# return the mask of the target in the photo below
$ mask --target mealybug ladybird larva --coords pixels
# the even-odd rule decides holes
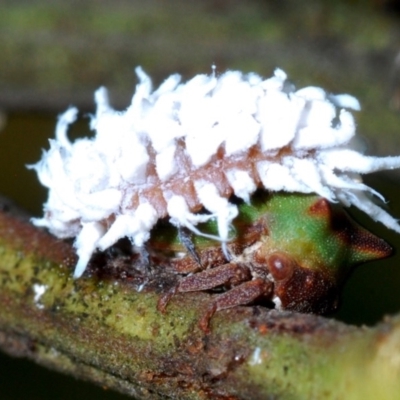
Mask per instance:
[[[346,206],[354,205],[390,228],[400,233],[398,222],[370,199],[370,194],[381,196],[361,181],[360,174],[400,167],[400,157],[368,157],[357,151],[354,140],[355,122],[349,109],[360,110],[359,102],[350,95],[332,95],[317,87],[306,87],[297,91],[288,81],[285,73],[278,68],[270,79],[265,79],[254,73],[244,74],[238,71],[229,71],[222,74],[198,75],[184,84],[178,74],[170,76],[155,92],[150,79],[139,66],[135,71],[140,79],[131,103],[125,111],[116,111],[109,104],[106,88],[100,88],[95,95],[97,110],[89,125],[95,132],[94,138],[81,138],[72,143],[67,136],[68,126],[76,120],[77,110],[72,107],[59,117],[55,137],[39,162],[33,166],[42,184],[49,188],[49,196],[44,208],[44,218],[33,219],[34,225],[46,227],[59,238],[76,237],[75,245],[79,259],[74,274],[76,278],[82,275],[91,256],[96,249],[104,250],[123,237],[128,237],[138,248],[148,241],[150,231],[159,219],[169,217],[171,224],[187,228],[201,236],[197,224],[215,219],[218,226],[217,238],[226,254],[226,244],[229,240],[229,230],[238,213],[237,205],[228,200],[233,194],[247,202],[251,202],[251,195],[260,187],[272,192],[282,191],[318,194],[332,202],[339,202]],[[199,212],[205,208],[209,213]]]

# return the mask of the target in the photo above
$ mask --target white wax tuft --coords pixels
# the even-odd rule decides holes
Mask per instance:
[[[340,202],[346,206],[354,205],[393,230],[400,232],[399,223],[371,200],[371,195],[382,196],[362,183],[360,174],[400,167],[400,157],[368,157],[355,149],[355,122],[350,110],[360,110],[358,99],[346,94],[333,95],[318,87],[308,87],[297,90],[288,81],[284,71],[278,68],[270,79],[264,79],[255,73],[245,74],[238,71],[229,71],[222,74],[199,75],[183,84],[178,74],[172,75],[154,92],[150,78],[139,66],[136,70],[139,80],[129,108],[118,112],[110,106],[106,88],[101,88],[95,92],[97,111],[89,124],[95,132],[94,137],[70,141],[67,134],[68,127],[77,118],[77,110],[72,107],[59,117],[55,137],[39,162],[33,166],[41,183],[49,189],[48,199],[44,206],[44,217],[33,219],[33,224],[46,227],[59,238],[76,237],[75,245],[79,259],[74,276],[80,278],[95,249],[104,250],[126,235],[139,248],[148,240],[151,230],[159,219],[169,217],[172,224],[187,227],[197,234],[202,234],[195,225],[212,219],[216,219],[219,235],[213,238],[221,241],[224,250],[229,239],[230,226],[237,214],[237,206],[229,202],[232,193],[249,203],[257,186],[272,191],[316,193],[333,202]],[[204,206],[210,213],[197,213]]]

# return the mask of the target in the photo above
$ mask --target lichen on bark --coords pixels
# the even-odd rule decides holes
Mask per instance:
[[[235,308],[219,312],[211,319],[211,333],[206,334],[198,328],[198,320],[211,295],[203,292],[179,294],[173,298],[165,314],[160,314],[156,308],[159,295],[168,278],[162,271],[153,273],[142,292],[136,289],[143,283],[139,274],[129,274],[123,258],[105,254],[98,256],[87,275],[79,280],[72,279],[71,274],[76,258],[71,244],[56,239],[3,208],[0,218],[0,333],[0,347],[9,354],[28,357],[46,366],[130,395],[138,399],[172,398],[189,399],[222,398],[226,399],[297,398],[391,398],[400,388],[398,355],[400,344],[400,322],[397,317],[387,321],[373,329],[353,327],[317,316],[270,310],[260,306]],[[117,274],[125,275],[124,279],[117,278]]]

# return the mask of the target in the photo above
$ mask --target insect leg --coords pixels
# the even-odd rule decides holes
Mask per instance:
[[[182,244],[197,263],[201,266],[201,263],[200,258],[197,252],[196,251],[194,244],[192,240],[192,233],[186,228],[180,226],[179,228],[178,226],[178,237],[180,241]]]
[[[234,307],[240,305],[248,304],[255,300],[261,296],[266,296],[271,294],[273,289],[273,283],[260,278],[258,278],[251,281],[246,282],[222,294],[217,296],[217,298],[210,303],[210,305],[199,322],[199,327],[205,332],[209,332],[209,326],[210,320],[214,314],[217,311]]]

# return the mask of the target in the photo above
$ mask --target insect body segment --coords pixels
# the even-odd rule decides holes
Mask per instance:
[[[183,275],[175,287],[160,298],[159,309],[164,312],[173,294],[208,290],[214,293],[209,305],[200,322],[200,327],[207,332],[210,319],[215,312],[236,306],[259,302],[281,309],[324,314],[333,311],[337,306],[340,290],[345,280],[355,265],[361,262],[388,256],[391,252],[390,246],[355,223],[341,208],[337,208],[318,196],[286,194],[272,195],[258,193],[253,200],[253,205],[244,203],[239,206],[239,215],[235,222],[234,235],[227,245],[231,258],[228,263],[224,258],[219,244],[208,239],[194,240],[194,245],[200,263],[192,258],[191,251],[186,251],[186,256],[178,258],[170,257],[169,266],[179,273]],[[151,242],[156,250],[157,229]],[[212,230],[216,228],[209,225],[202,228]],[[287,225],[292,219],[292,229]]]
[[[145,247],[150,237],[150,231],[164,218],[177,227],[185,227],[197,235],[206,234],[199,226],[214,219],[217,228],[210,238],[219,240],[225,256],[229,259],[229,229],[238,217],[239,209],[231,200],[233,196],[248,203],[257,190],[310,194],[314,193],[334,203],[339,203],[347,207],[353,205],[393,230],[400,232],[398,221],[371,200],[371,196],[383,197],[362,182],[361,174],[400,167],[400,157],[377,157],[362,155],[355,144],[356,125],[352,112],[361,109],[358,100],[349,95],[333,95],[318,87],[310,86],[298,90],[288,80],[285,72],[277,68],[272,77],[266,79],[254,73],[245,74],[239,71],[227,71],[221,74],[198,75],[184,83],[178,74],[171,75],[154,91],[150,79],[139,66],[136,70],[139,80],[131,102],[125,111],[117,111],[110,105],[106,88],[101,88],[95,92],[96,112],[91,118],[90,128],[95,131],[93,136],[72,141],[68,137],[68,128],[77,118],[78,110],[72,107],[60,116],[54,139],[40,161],[31,167],[36,170],[41,183],[50,190],[43,217],[32,219],[36,225],[46,227],[59,238],[74,238],[78,259],[74,274],[75,279],[81,277],[94,252],[105,250],[126,236],[136,247]]]

